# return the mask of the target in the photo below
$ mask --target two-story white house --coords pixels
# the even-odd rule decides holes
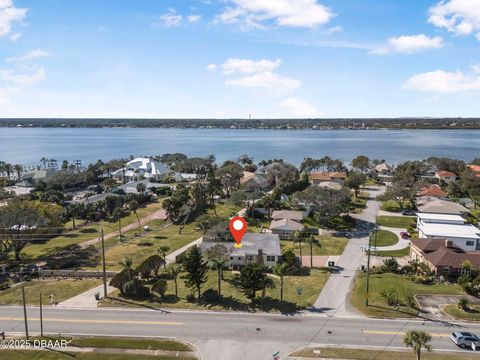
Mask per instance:
[[[420,239],[425,238],[440,238],[450,240],[453,245],[465,251],[473,251],[480,250],[480,229],[473,225],[467,223],[465,219],[460,215],[448,214],[422,213],[417,213],[417,227]]]
[[[233,242],[202,242],[200,249],[203,254],[210,248],[219,244],[223,246],[227,249],[229,259],[228,268],[236,271],[246,264],[259,262],[268,267],[273,267],[280,259],[281,255],[280,240],[278,234],[262,233],[246,233],[242,239],[240,248],[236,248]]]
[[[126,163],[124,168],[119,169],[113,172],[112,175],[116,180],[122,181],[124,180],[128,182],[141,180],[144,179],[153,180],[157,181],[163,179],[164,177],[172,172],[168,166],[162,163],[151,158],[145,157],[140,157],[132,160]]]

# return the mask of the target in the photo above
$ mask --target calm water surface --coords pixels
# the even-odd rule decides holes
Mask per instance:
[[[38,163],[41,157],[60,160],[72,160],[81,159],[83,163],[130,156],[155,155],[170,152],[180,152],[192,156],[205,156],[213,153],[219,161],[235,159],[242,154],[253,156],[255,161],[272,158],[281,158],[298,165],[305,156],[315,157],[328,156],[348,161],[359,154],[396,163],[409,159],[421,159],[433,156],[443,156],[469,160],[480,156],[480,130],[376,130],[362,131],[340,130],[293,130],[289,131],[248,129],[242,130],[218,129],[171,129],[83,128],[79,129],[65,128],[0,128],[0,160],[26,165]]]

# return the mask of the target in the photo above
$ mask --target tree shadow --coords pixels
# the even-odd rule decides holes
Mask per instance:
[[[99,233],[97,229],[93,228],[87,228],[79,230],[80,233],[84,234],[88,234]]]
[[[98,251],[94,246],[82,247],[77,244],[73,244],[66,247],[56,248],[52,249],[37,259],[46,261],[46,269],[76,269],[84,267],[95,267],[98,263]]]

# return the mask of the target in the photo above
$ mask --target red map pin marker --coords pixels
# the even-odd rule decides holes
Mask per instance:
[[[230,231],[236,242],[235,247],[240,248],[241,246],[241,241],[248,228],[248,225],[246,221],[243,217],[237,216],[233,218],[232,218],[229,223],[229,227]]]

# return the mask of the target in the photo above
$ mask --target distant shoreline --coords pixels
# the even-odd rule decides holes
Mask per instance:
[[[233,129],[288,130],[399,130],[408,129],[431,130],[480,130],[480,118],[364,118],[352,119],[348,118],[340,119],[209,119],[95,119],[91,118],[85,119],[65,119],[57,118],[53,119],[39,118],[5,118],[0,120],[0,127],[17,128],[165,128],[188,129]]]

